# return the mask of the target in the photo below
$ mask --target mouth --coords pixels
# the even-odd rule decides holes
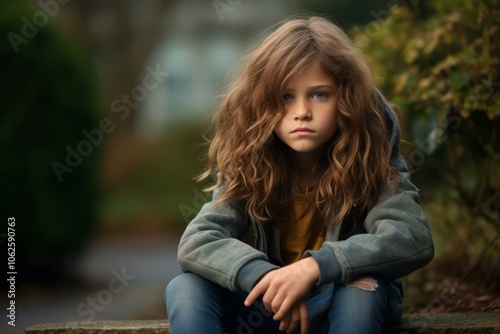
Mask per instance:
[[[299,127],[301,128],[297,128],[292,131],[292,133],[303,134],[307,134],[314,133],[314,131],[306,127]]]

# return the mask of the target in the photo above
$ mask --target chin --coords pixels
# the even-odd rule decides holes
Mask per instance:
[[[316,151],[317,148],[296,148],[298,149],[293,148],[294,151],[298,153],[311,153],[315,151]]]

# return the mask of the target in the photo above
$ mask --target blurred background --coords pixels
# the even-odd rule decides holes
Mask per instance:
[[[0,4],[1,57],[4,70],[1,75],[0,146],[1,240],[5,281],[15,269],[16,327],[8,325],[9,318],[2,318],[2,333],[22,333],[25,327],[37,323],[99,319],[158,319],[167,317],[162,298],[167,282],[180,272],[175,255],[180,234],[208,197],[193,179],[203,168],[204,140],[210,116],[217,107],[218,97],[237,71],[239,57],[270,31],[269,27],[294,14],[318,14],[330,18],[345,29],[363,51],[373,69],[378,87],[398,108],[403,131],[402,149],[421,192],[422,204],[428,214],[436,245],[436,259],[427,267],[405,278],[406,312],[479,311],[500,309],[500,216],[500,100],[499,49],[500,23],[499,0],[397,1],[308,1],[220,0],[212,1],[24,0]],[[1,300],[4,310],[10,305],[12,285],[3,285]],[[8,230],[8,217],[15,217],[14,230]],[[15,241],[15,254],[8,252],[8,242]]]

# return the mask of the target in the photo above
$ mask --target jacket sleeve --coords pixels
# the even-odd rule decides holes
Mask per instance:
[[[233,201],[226,201],[215,204],[222,189],[215,189],[212,201],[205,204],[197,215],[188,225],[181,238],[178,251],[178,260],[182,270],[186,272],[192,272],[233,291],[240,290],[250,291],[257,280],[265,273],[278,267],[268,262],[268,256],[240,240],[248,229],[248,224],[244,206]]]
[[[378,274],[393,279],[402,277],[424,266],[433,259],[434,249],[430,229],[425,215],[419,204],[419,197],[418,190],[411,182],[407,167],[399,151],[400,132],[396,117],[384,98],[380,95],[385,105],[388,130],[391,135],[392,150],[390,164],[400,172],[400,182],[395,190],[385,186],[381,192],[378,200],[368,212],[363,224],[367,233],[356,234],[345,240],[333,242],[326,241],[318,251],[307,251],[303,256],[313,256],[320,266],[320,279],[318,285],[334,282],[349,282],[357,276],[365,274]]]

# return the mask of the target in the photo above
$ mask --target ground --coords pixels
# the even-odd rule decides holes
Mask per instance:
[[[496,256],[484,254],[481,258],[468,256],[462,251],[454,249],[453,253],[441,256],[426,267],[404,279],[405,291],[405,313],[477,312],[495,311],[500,313],[500,259]]]

